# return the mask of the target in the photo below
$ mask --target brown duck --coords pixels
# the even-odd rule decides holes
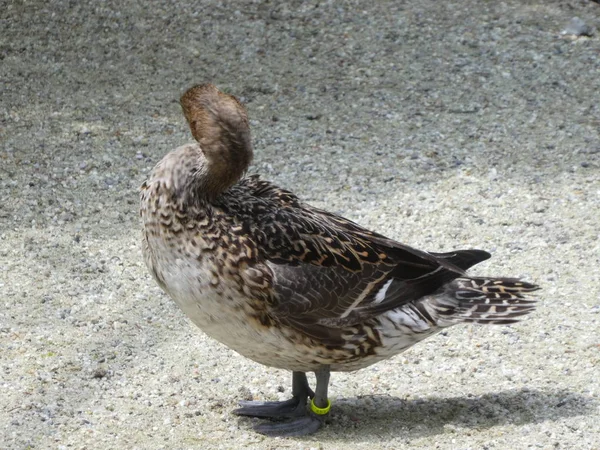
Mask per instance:
[[[511,324],[534,309],[533,300],[526,295],[539,287],[516,279],[469,277],[464,271],[491,256],[483,250],[459,250],[448,253],[433,253],[417,250],[365,229],[351,221],[303,203],[295,195],[255,176],[243,177],[253,157],[247,113],[239,101],[208,83],[191,88],[180,98],[183,111],[197,143],[181,146],[165,156],[141,188],[141,214],[143,225],[143,251],[146,263],[159,285],[202,331],[253,361],[292,371],[292,398],[284,402],[242,402],[236,414],[274,419],[255,428],[263,434],[286,436],[307,434],[316,431],[331,408],[327,393],[330,371],[354,371],[393,356],[445,328],[458,323]],[[310,389],[305,373],[316,373],[316,389]]]

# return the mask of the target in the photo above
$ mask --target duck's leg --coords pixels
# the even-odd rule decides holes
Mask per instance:
[[[277,401],[268,402],[256,401],[240,401],[241,408],[232,411],[238,415],[269,418],[275,420],[282,420],[295,417],[301,417],[306,415],[306,404],[309,397],[314,397],[314,392],[310,389],[305,372],[293,372],[292,387],[292,398],[286,401],[277,402]]]
[[[293,398],[285,402],[255,402],[263,404],[249,406],[253,408],[261,408],[261,413],[263,407],[272,408],[284,408],[286,415],[266,415],[248,414],[248,411],[243,411],[242,415],[249,415],[261,417],[268,417],[272,419],[291,418],[293,419],[285,422],[260,424],[254,427],[257,432],[271,436],[300,436],[314,433],[320,428],[323,419],[330,409],[330,403],[327,397],[328,384],[330,371],[328,366],[315,372],[317,380],[316,394],[308,386],[305,374],[301,372],[294,372],[293,383],[293,391],[304,396],[297,398],[295,393]],[[306,407],[306,401],[310,395],[312,399],[309,413]],[[246,410],[245,406],[235,411],[238,415],[240,410]]]
[[[329,366],[323,366],[322,368],[315,372],[317,382],[316,387],[315,394],[311,402],[311,411],[317,415],[322,416],[326,415],[329,411],[331,404],[328,398],[328,387],[330,376],[330,371]]]

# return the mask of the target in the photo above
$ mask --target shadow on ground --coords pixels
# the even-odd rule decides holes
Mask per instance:
[[[412,439],[446,433],[455,430],[486,429],[501,425],[515,425],[519,426],[564,418],[591,414],[597,405],[591,398],[566,390],[542,391],[538,390],[522,389],[487,394],[479,396],[465,396],[446,398],[432,397],[413,400],[405,400],[397,397],[377,395],[337,400],[332,411],[332,415],[324,431],[331,436],[355,440],[354,433],[359,433],[362,437],[372,436],[401,435]],[[257,419],[239,419],[242,429],[252,423],[260,423]],[[320,438],[326,437],[323,433]]]

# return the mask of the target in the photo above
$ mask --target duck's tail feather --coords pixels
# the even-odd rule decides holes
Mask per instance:
[[[468,250],[457,250],[452,252],[442,253],[437,253],[429,252],[434,256],[440,259],[445,260],[465,271],[474,265],[491,258],[491,254],[485,251],[476,249],[470,249]]]
[[[426,308],[432,317],[435,317],[439,326],[447,326],[462,322],[485,324],[509,324],[517,322],[519,318],[534,310],[536,301],[530,294],[540,288],[534,284],[511,278],[460,277],[446,285],[443,292],[428,298]]]

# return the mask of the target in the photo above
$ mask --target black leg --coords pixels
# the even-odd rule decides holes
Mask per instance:
[[[313,403],[318,409],[322,409],[327,408],[330,403],[328,399],[328,386],[330,377],[330,373],[329,366],[325,366],[315,372],[317,384],[316,385],[316,392],[313,399]]]
[[[297,397],[305,399],[309,397],[314,397],[314,393],[310,387],[305,373],[303,372],[293,372],[292,381],[292,393],[293,397]]]

